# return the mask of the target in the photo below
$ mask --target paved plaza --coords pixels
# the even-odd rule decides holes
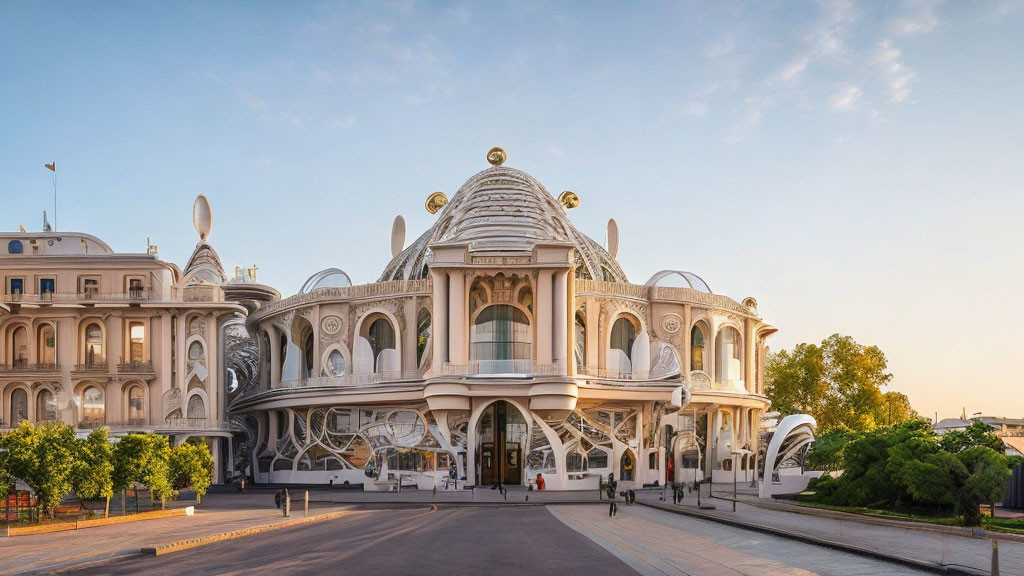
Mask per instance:
[[[968,573],[987,573],[990,560],[989,539],[796,513],[776,504],[769,509],[742,502],[734,514],[729,501],[712,498],[717,510],[697,510],[691,493],[681,507],[659,499],[661,491],[641,491],[634,507],[619,503],[619,515],[608,519],[606,503],[594,492],[528,492],[512,489],[505,495],[490,489],[444,493],[411,490],[400,494],[320,489],[311,491],[311,515],[344,509],[343,517],[218,543],[157,557],[138,555],[142,547],[285,521],[273,504],[274,491],[209,494],[194,517],[183,517],[0,540],[0,574],[44,573],[68,569],[77,574],[250,574],[255,567],[280,574],[327,573],[340,562],[355,563],[365,572],[393,574],[548,574],[642,574],[646,575],[723,574],[775,575],[780,574],[921,574],[905,565],[729,525],[715,519],[750,523],[828,542],[834,542],[937,566],[957,567]],[[1001,541],[1000,548],[1002,574],[1024,575],[1024,542]],[[302,517],[301,490],[295,490],[294,517]],[[679,511],[710,516],[707,520],[683,514]]]

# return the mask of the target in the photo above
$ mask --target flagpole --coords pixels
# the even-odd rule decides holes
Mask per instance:
[[[57,230],[57,193],[56,176],[56,172],[54,168],[53,173],[54,201],[54,218],[53,231],[56,232]]]

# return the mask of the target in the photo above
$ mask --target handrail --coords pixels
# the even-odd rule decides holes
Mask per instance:
[[[407,370],[403,371],[385,371],[368,374],[346,374],[338,376],[332,376],[312,377],[303,379],[287,380],[271,383],[271,389],[313,388],[324,387],[351,387],[412,380],[421,380],[422,376],[419,370]]]
[[[152,362],[131,362],[127,363],[119,363],[116,369],[120,372],[128,372],[132,373],[143,372],[153,372],[154,368]]]
[[[218,421],[205,418],[168,418],[164,422],[154,424],[155,429],[186,430],[194,430],[192,429],[205,430],[215,429],[220,430],[230,430],[232,425],[228,422]]]
[[[555,375],[565,375],[565,365],[561,363],[550,363],[546,364],[536,363],[527,359],[517,360],[475,360],[465,364],[454,364],[446,362],[442,368],[442,374],[446,376],[490,376],[513,375],[521,376],[534,375],[548,376]]]
[[[295,306],[327,300],[353,299],[411,294],[429,294],[431,289],[431,282],[428,278],[414,280],[396,280],[350,286],[320,288],[308,293],[295,295],[262,307],[253,317],[258,319]]]
[[[108,365],[105,360],[102,359],[98,361],[90,364],[78,364],[74,365],[74,371],[81,372],[105,372],[109,370]]]
[[[602,368],[577,367],[577,373],[580,375],[613,380],[649,380],[649,371],[628,372]]]
[[[596,280],[577,279],[574,281],[576,292],[580,294],[587,293],[594,293],[612,295],[625,297],[642,300],[648,300],[649,286]]]
[[[43,363],[31,364],[15,362],[13,365],[0,365],[0,373],[13,373],[36,372],[56,372],[61,370],[61,366],[59,364],[51,363]]]
[[[35,294],[31,293],[8,293],[2,294],[2,301],[6,303],[70,303],[95,302],[147,301],[152,299],[154,293],[150,288],[140,290],[129,290],[122,292],[109,293],[85,292],[59,293],[61,292]]]

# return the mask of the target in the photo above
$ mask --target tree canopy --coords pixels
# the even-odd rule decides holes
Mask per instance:
[[[887,370],[887,359],[878,347],[859,344],[850,337],[834,334],[818,344],[799,343],[792,351],[781,350],[768,356],[765,373],[765,393],[772,401],[772,407],[783,415],[806,413],[814,416],[821,431],[841,426],[854,431],[868,430],[878,425],[896,424],[916,417],[906,396],[896,392],[883,393],[882,389],[893,377]]]
[[[190,441],[175,447],[170,451],[169,464],[169,476],[173,489],[178,490],[191,487],[196,494],[198,501],[205,494],[211,483],[214,465],[210,449],[203,443]]]
[[[77,448],[74,432],[69,426],[59,423],[47,423],[36,425],[23,420],[17,428],[3,437],[3,446],[7,451],[7,471],[10,475],[20,479],[30,486],[39,499],[43,511],[51,517],[63,498],[72,488],[72,473],[77,454]]]

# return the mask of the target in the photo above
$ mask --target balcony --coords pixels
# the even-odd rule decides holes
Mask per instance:
[[[442,371],[443,376],[464,376],[500,378],[505,377],[558,376],[562,376],[566,374],[564,365],[560,363],[538,364],[530,360],[476,360],[466,364],[460,364],[444,363]]]
[[[125,374],[153,374],[154,370],[152,362],[131,362],[127,363],[119,363],[117,366],[118,373]]]
[[[79,304],[102,303],[130,303],[152,300],[153,292],[148,289],[130,289],[124,292],[108,293],[100,293],[92,290],[70,293],[54,293],[46,292],[39,294],[16,293],[12,294],[2,294],[3,303],[48,305],[52,304]]]
[[[106,361],[102,359],[99,359],[91,363],[85,364],[76,364],[73,371],[77,372],[100,373],[105,373],[109,371]]]
[[[348,387],[369,386],[394,382],[423,380],[419,370],[407,370],[405,371],[386,371],[369,374],[345,374],[340,376],[322,377],[313,377],[304,379],[275,382],[270,385],[272,390],[283,389],[337,387]]]
[[[578,375],[601,379],[614,380],[649,380],[649,371],[628,372],[601,368],[577,367],[576,371]]]
[[[162,423],[154,425],[157,430],[213,430],[231,431],[231,427],[230,423],[207,418],[169,418]]]
[[[0,373],[49,373],[58,372],[62,369],[58,364],[52,363],[44,363],[30,364],[25,361],[16,360],[10,365],[0,365]]]

